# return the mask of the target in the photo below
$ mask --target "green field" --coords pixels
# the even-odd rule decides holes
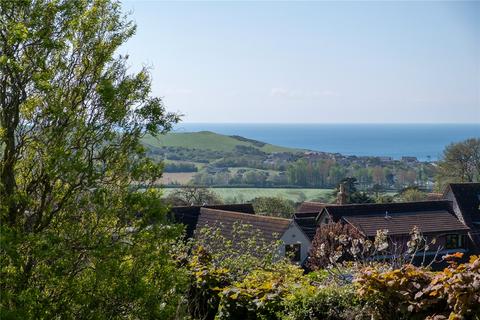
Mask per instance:
[[[245,202],[251,200],[256,197],[279,197],[291,200],[297,202],[321,198],[326,198],[330,196],[332,192],[332,189],[307,189],[299,188],[301,189],[285,188],[211,188],[211,190],[218,194],[224,201],[229,202],[236,200],[235,202]],[[175,188],[164,188],[165,195],[174,190]]]
[[[233,151],[237,145],[253,147],[266,153],[283,152],[292,152],[292,153],[304,151],[305,150],[295,149],[268,144],[253,140],[241,139],[231,136],[223,135],[208,131],[200,131],[202,132],[182,133],[169,133],[163,136],[158,139],[151,136],[146,136],[143,140],[145,145],[158,148],[159,147],[182,147],[192,149],[200,149],[216,151]]]

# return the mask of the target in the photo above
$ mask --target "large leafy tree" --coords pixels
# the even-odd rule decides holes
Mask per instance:
[[[480,182],[480,138],[472,138],[464,141],[448,145],[444,150],[442,159],[438,162],[437,186],[441,191],[447,183],[454,182]]]
[[[147,159],[139,141],[145,133],[155,135],[169,130],[178,119],[178,115],[166,112],[161,100],[150,96],[150,79],[146,69],[131,75],[126,70],[126,57],[117,56],[116,51],[134,32],[135,28],[122,13],[118,3],[105,0],[0,0],[0,141],[1,297],[1,318],[169,318],[176,312],[183,273],[176,271],[169,250],[180,230],[165,223],[165,209],[159,200],[159,194],[148,186],[161,175],[161,167]],[[137,190],[140,185],[147,190]]]

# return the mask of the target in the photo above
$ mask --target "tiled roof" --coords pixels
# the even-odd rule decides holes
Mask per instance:
[[[304,201],[297,210],[297,212],[301,213],[308,212],[306,213],[317,212],[321,212],[325,206],[332,206],[332,204],[328,204],[319,202],[310,202]]]
[[[436,193],[430,192],[432,193],[427,193],[426,197],[428,201],[429,200],[443,200],[444,198],[442,193]]]
[[[294,216],[294,220],[297,224],[302,230],[308,238],[312,241],[315,235],[317,227],[317,220],[319,213],[320,212],[297,212]]]
[[[198,219],[197,230],[207,226],[214,227],[221,227],[221,232],[226,238],[230,238],[235,223],[239,223],[247,225],[251,225],[254,229],[258,229],[262,234],[265,239],[269,241],[278,240],[288,228],[292,220],[282,218],[259,215],[241,213],[207,208],[200,208],[200,215]]]
[[[383,214],[365,215],[355,215],[343,216],[342,219],[354,226],[366,236],[375,236],[377,230],[388,229],[390,235],[408,235],[415,225],[424,233],[432,233],[454,231],[469,230],[469,228],[458,220],[458,219],[448,211],[442,210],[440,211],[429,211],[407,212]]]
[[[180,206],[176,207],[172,207],[171,211],[173,214],[173,218],[175,222],[184,224],[186,227],[186,237],[188,238],[192,237],[197,226],[198,220],[202,206]],[[230,204],[228,205],[215,205],[203,206],[206,208],[212,208],[222,210],[232,211],[237,212],[242,212],[248,214],[255,214],[252,204]]]
[[[390,214],[399,213],[405,213],[429,211],[446,211],[453,214],[451,202],[446,200],[435,200],[433,201],[426,201],[408,202],[394,203],[372,204],[358,204],[336,205],[326,206],[325,209],[333,220],[334,221],[339,221],[344,216],[373,215],[378,215],[385,216],[386,211]]]
[[[450,189],[454,195],[462,214],[466,219],[466,221],[480,221],[480,183],[451,183],[447,188],[446,193]]]

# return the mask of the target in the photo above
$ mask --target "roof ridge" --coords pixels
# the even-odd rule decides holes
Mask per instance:
[[[331,207],[335,207],[339,208],[351,206],[385,206],[400,205],[407,204],[411,205],[416,204],[435,203],[450,202],[450,200],[444,199],[432,199],[434,200],[430,200],[408,201],[399,202],[383,203],[354,203],[338,205],[337,204],[327,205],[326,207],[330,208]]]
[[[216,209],[212,208],[202,207],[199,212],[206,211],[222,212],[226,213],[249,217],[250,218],[254,217],[262,219],[271,220],[278,220],[291,222],[293,220],[291,219],[269,216],[257,214],[251,214],[240,212],[224,210]]]

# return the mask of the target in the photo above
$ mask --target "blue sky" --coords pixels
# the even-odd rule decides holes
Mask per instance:
[[[473,122],[480,123],[480,2],[187,2],[125,1],[123,5],[137,25],[137,34],[120,50],[130,56],[129,62],[133,71],[144,65],[151,67],[154,94],[163,97],[168,109],[183,112],[185,122],[269,122],[348,123]]]

